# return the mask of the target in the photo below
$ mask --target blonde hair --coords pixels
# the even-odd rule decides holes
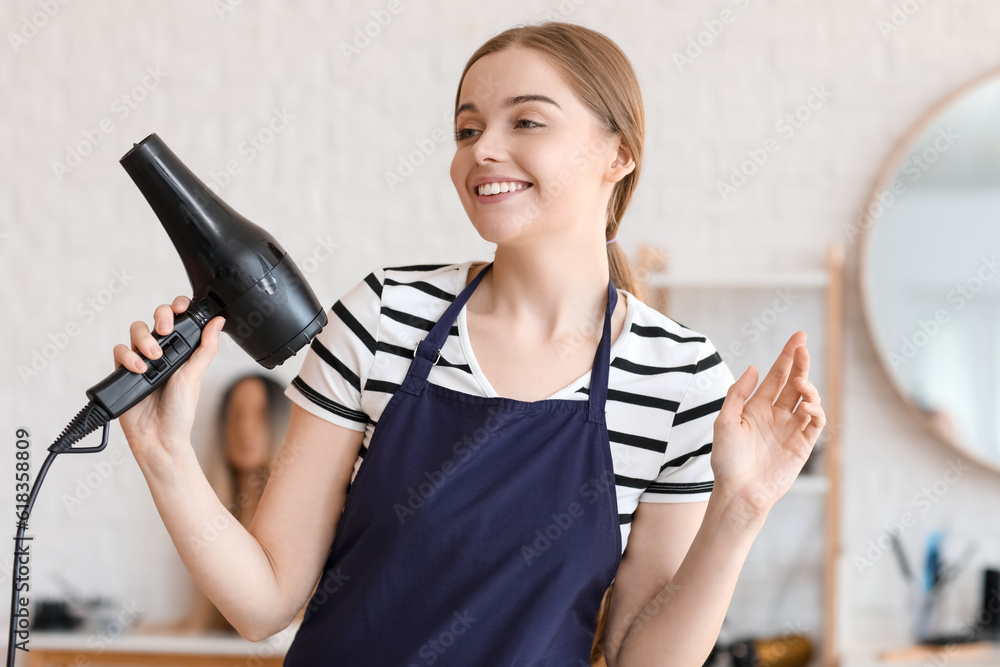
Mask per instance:
[[[517,46],[534,49],[548,57],[566,76],[567,82],[581,101],[594,115],[607,131],[618,135],[633,157],[635,168],[614,186],[606,216],[606,241],[615,238],[640,176],[644,137],[644,110],[639,84],[631,63],[622,50],[608,36],[578,25],[555,20],[533,25],[519,25],[501,32],[484,43],[470,57],[460,78],[455,105],[456,112],[460,102],[461,86],[470,67],[484,56]],[[607,246],[609,270],[615,286],[631,293],[641,300],[640,287],[634,276],[626,254],[615,241]]]

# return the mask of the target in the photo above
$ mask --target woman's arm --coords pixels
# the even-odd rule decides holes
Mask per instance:
[[[764,521],[764,517],[753,517],[744,510],[734,507],[722,489],[715,489],[707,503],[640,503],[634,519],[627,552],[614,583],[610,606],[607,631],[603,648],[608,667],[703,665],[715,643],[750,547]]]
[[[717,638],[747,554],[773,504],[786,493],[808,458],[826,420],[816,388],[807,380],[809,361],[804,332],[794,333],[756,392],[758,374],[753,365],[730,387],[713,427],[712,469],[715,483],[703,520],[675,575],[667,581],[643,575],[634,567],[621,573],[632,600],[643,599],[637,591],[645,587],[650,594],[639,610],[616,610],[612,590],[611,611],[631,619],[619,624],[620,640],[605,647],[609,667],[654,667],[658,665],[701,667]],[[651,541],[660,548],[646,549],[646,558],[663,573],[671,556],[664,539]],[[682,542],[685,527],[660,525],[655,528],[669,536],[677,529]],[[652,539],[643,534],[644,543]]]
[[[202,471],[190,445],[170,448],[170,456],[136,456],[155,504],[183,562],[198,586],[244,638],[257,642],[285,628],[302,607],[321,574],[345,500],[347,487],[364,433],[331,424],[293,404],[288,431],[249,529],[243,527],[222,504]]]

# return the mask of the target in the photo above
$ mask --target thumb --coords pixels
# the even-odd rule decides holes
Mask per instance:
[[[757,369],[751,364],[740,377],[729,388],[719,414],[719,419],[723,421],[739,422],[742,416],[745,403],[756,387],[759,376]]]
[[[187,374],[192,381],[199,381],[217,352],[220,335],[225,322],[223,316],[216,316],[207,324],[203,330],[200,344],[184,366],[179,372],[187,370]]]

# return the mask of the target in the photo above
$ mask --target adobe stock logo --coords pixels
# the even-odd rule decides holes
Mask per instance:
[[[716,188],[722,202],[726,202],[756,174],[781,147],[781,142],[776,137],[768,137],[760,145],[745,150],[748,158],[732,165],[730,176],[726,181],[717,180]],[[774,129],[784,139],[789,140],[810,120],[814,117],[814,113],[821,109],[833,95],[824,85],[810,87],[810,93],[804,102],[796,107],[792,112],[786,113],[775,121]]]
[[[51,164],[54,173],[59,181],[83,164],[85,158],[94,152],[107,136],[115,131],[116,126],[110,117],[103,117],[94,128],[85,127],[82,131],[83,139],[71,145],[67,143],[64,161],[53,160]],[[160,65],[145,67],[145,74],[137,84],[114,99],[110,105],[110,111],[119,121],[123,121],[162,84],[169,74],[161,69]]]
[[[21,24],[18,32],[9,31],[7,37],[12,49],[16,53],[23,46],[39,34],[62,10],[62,6],[69,4],[70,0],[39,0],[37,4],[40,10],[34,12],[29,16],[22,17]]]
[[[49,333],[46,339],[42,339],[39,345],[32,349],[27,365],[23,363],[18,364],[17,373],[26,387],[30,380],[40,375],[59,354],[70,345],[72,339],[79,335],[83,330],[82,326],[90,323],[111,304],[117,294],[121,293],[134,278],[126,269],[112,271],[112,279],[94,294],[81,301],[75,311],[80,319],[70,319],[58,329]]]
[[[390,0],[384,9],[371,10],[370,14],[374,18],[366,22],[363,27],[357,26],[354,31],[353,39],[351,44],[342,41],[339,46],[341,53],[348,64],[371,44],[373,39],[377,38],[382,32],[403,9],[400,0]]]
[[[205,183],[211,189],[218,194],[232,182],[233,178],[241,174],[243,166],[251,162],[272,143],[276,140],[277,136],[287,129],[296,118],[295,114],[288,111],[286,106],[280,108],[274,107],[270,116],[261,127],[254,132],[246,135],[236,148],[236,152],[241,159],[233,159],[227,160],[223,168],[209,170]]]

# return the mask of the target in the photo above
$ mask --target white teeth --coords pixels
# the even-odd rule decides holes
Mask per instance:
[[[496,182],[481,185],[477,189],[478,194],[483,195],[494,195],[500,193],[520,190],[526,188],[528,185],[521,183]]]

